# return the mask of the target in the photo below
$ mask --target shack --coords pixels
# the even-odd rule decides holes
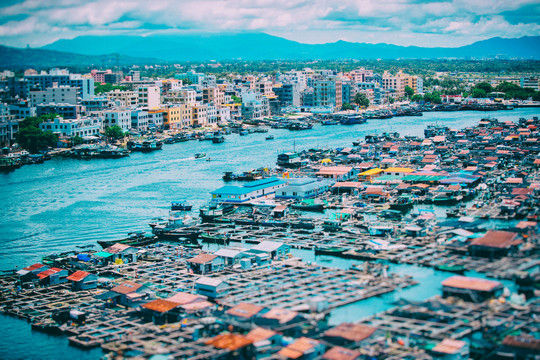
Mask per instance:
[[[216,299],[222,298],[228,294],[228,284],[222,280],[217,278],[202,277],[195,282],[195,289],[197,294],[209,297],[209,298]]]
[[[325,347],[323,343],[317,340],[305,337],[302,337],[295,340],[295,341],[279,351],[277,354],[288,359],[298,359],[307,360],[316,359],[320,357],[325,351]]]
[[[224,258],[216,255],[210,254],[200,254],[187,260],[188,266],[193,273],[202,275],[211,273],[217,271],[222,270],[224,266]]]
[[[377,328],[363,324],[347,323],[342,323],[337,326],[330,329],[324,332],[323,337],[324,340],[335,345],[351,347],[361,347],[362,342],[372,336],[376,332]]]
[[[84,271],[78,270],[66,278],[71,282],[73,292],[74,291],[93,289],[97,287],[98,279],[97,275]]]
[[[472,256],[487,257],[492,259],[507,256],[511,250],[521,243],[517,238],[518,234],[514,232],[490,230],[482,237],[476,239],[469,244],[469,251]]]
[[[442,290],[444,298],[452,296],[461,298],[467,301],[478,302],[482,302],[488,299],[500,296],[503,290],[503,285],[501,282],[477,278],[461,276],[456,275],[447,279],[442,282]]]
[[[37,278],[38,277],[41,284],[46,285],[54,285],[68,282],[67,281],[68,271],[64,269],[54,267],[44,271],[37,274]]]

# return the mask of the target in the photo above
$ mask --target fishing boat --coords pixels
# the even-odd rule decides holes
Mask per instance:
[[[450,205],[455,204],[462,200],[462,196],[461,195],[455,196],[455,194],[451,191],[440,191],[431,199],[433,204],[440,205]]]
[[[128,233],[128,237],[123,239],[115,240],[97,240],[98,244],[104,248],[106,248],[118,243],[136,247],[139,246],[144,246],[149,245],[154,243],[159,239],[153,234],[148,234],[143,231],[138,232],[134,232]]]
[[[246,130],[241,130],[239,133],[240,136],[245,136],[249,134],[250,133]]]
[[[206,157],[206,153],[197,153],[194,155],[195,159],[205,158]]]
[[[208,233],[200,233],[200,238],[203,243],[209,243],[223,245],[229,245],[230,241],[229,237],[225,235],[221,234],[214,234],[212,235]]]
[[[401,211],[388,209],[389,210],[383,210],[377,214],[379,217],[390,220],[401,220],[403,216]]]
[[[225,141],[225,137],[223,136],[214,136],[212,139],[212,143],[223,143]]]
[[[274,140],[274,136],[272,135],[270,135],[266,137],[266,140]]]
[[[186,211],[191,211],[192,209],[192,205],[189,204],[185,201],[174,201],[176,202],[171,202],[171,210]]]
[[[440,265],[436,265],[435,268],[437,270],[442,271],[455,273],[463,275],[466,270],[466,268],[462,265],[450,265],[442,264]]]
[[[343,256],[343,253],[350,249],[338,247],[323,247],[315,246],[314,251],[316,256],[317,255],[321,255],[338,256]]]
[[[304,199],[290,206],[292,207],[290,208],[303,211],[318,212],[324,212],[325,207],[325,203],[318,203],[313,199]]]
[[[153,224],[149,224],[153,228],[152,232],[161,240],[174,241],[179,241],[179,239],[187,239],[196,240],[201,231],[191,228],[199,222],[194,218],[180,211],[174,211],[170,210],[169,217],[165,223]]]
[[[323,230],[331,232],[341,231],[343,227],[342,226],[342,222],[338,220],[333,220],[329,219],[331,220],[324,220],[322,224]]]
[[[234,205],[230,204],[212,202],[204,207],[200,208],[200,216],[203,222],[211,222],[215,219],[231,213],[235,211]]]
[[[390,209],[402,211],[400,212],[406,212],[413,208],[414,203],[411,197],[406,195],[404,195],[397,197],[394,201],[390,203]]]

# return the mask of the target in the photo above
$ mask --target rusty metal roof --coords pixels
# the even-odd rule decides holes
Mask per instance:
[[[158,299],[142,305],[141,306],[147,309],[162,313],[167,312],[179,306],[179,304],[174,302],[162,299]]]
[[[507,248],[513,245],[513,243],[517,236],[517,233],[513,232],[492,230],[489,230],[482,238],[478,238],[471,242],[471,245],[476,246],[481,246],[499,248]]]
[[[354,342],[359,342],[364,340],[372,335],[376,330],[377,328],[361,324],[347,323],[342,323],[335,327],[324,332],[324,336],[331,337],[336,337],[348,340]]]
[[[250,318],[255,315],[257,314],[265,308],[263,307],[258,305],[247,303],[241,303],[227,310],[226,313],[230,315],[239,317]]]
[[[329,360],[354,360],[360,357],[361,353],[360,351],[354,350],[349,349],[338,346],[334,346],[336,347],[333,347],[325,353],[323,354],[322,359]]]
[[[206,345],[212,345],[217,348],[223,349],[227,349],[233,351],[238,349],[249,345],[253,343],[253,341],[242,335],[234,333],[228,333],[226,334],[221,334],[205,342]]]
[[[484,279],[471,277],[461,276],[456,275],[449,278],[443,281],[442,285],[447,287],[463,289],[479,291],[491,291],[500,286],[502,286],[502,282],[488,280]]]
[[[216,255],[208,254],[200,254],[186,261],[192,263],[203,264],[208,263],[212,261],[217,257]]]
[[[71,281],[77,282],[82,280],[89,275],[90,275],[90,273],[82,270],[78,270],[71,275],[66,278]]]
[[[140,284],[139,284],[129,280],[111,289],[111,291],[122,294],[128,294],[136,291],[144,285]]]

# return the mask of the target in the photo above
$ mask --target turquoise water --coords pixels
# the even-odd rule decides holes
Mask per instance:
[[[23,167],[9,174],[0,174],[0,202],[2,209],[0,220],[0,270],[20,268],[40,260],[42,256],[54,252],[74,250],[76,245],[96,244],[96,240],[121,238],[133,230],[149,230],[148,223],[152,218],[165,216],[172,200],[187,200],[197,208],[209,199],[208,192],[223,185],[221,178],[224,171],[244,171],[265,166],[272,167],[279,152],[293,149],[293,143],[297,150],[321,147],[340,147],[351,146],[353,141],[368,134],[386,131],[396,131],[403,135],[421,135],[428,124],[436,123],[458,128],[474,125],[483,117],[491,116],[503,120],[515,120],[539,115],[540,109],[519,109],[512,111],[487,113],[472,112],[427,113],[422,117],[405,117],[382,120],[372,120],[365,124],[350,126],[316,126],[312,130],[297,132],[271,129],[268,134],[252,134],[248,136],[229,135],[224,143],[192,142],[165,145],[162,151],[146,154],[134,153],[129,158],[85,161],[69,159],[55,159],[41,164]],[[28,324],[19,320],[2,317],[1,322],[9,335],[0,338],[0,359],[42,358],[57,359],[78,356],[82,359],[99,357],[97,352],[84,357],[81,351],[68,347],[66,339],[31,332]],[[422,285],[400,292],[402,296],[420,300],[438,293],[440,281],[449,275],[424,268],[406,267],[404,271],[422,281]],[[335,313],[333,321],[354,320],[388,308],[395,295],[391,294],[344,307]],[[193,154],[204,151],[213,161],[195,160]],[[30,344],[37,349],[35,354],[21,343]],[[269,134],[276,136],[274,141],[264,141]],[[308,261],[313,261],[307,253],[302,256]],[[331,265],[340,266],[336,261]]]

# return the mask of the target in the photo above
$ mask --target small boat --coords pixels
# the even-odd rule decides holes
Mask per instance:
[[[225,137],[223,136],[216,136],[212,138],[212,142],[215,143],[223,143],[225,141]]]
[[[204,243],[208,243],[224,245],[229,245],[230,241],[229,237],[225,235],[219,234],[209,235],[211,234],[206,234],[202,233],[200,236],[201,241]]]
[[[206,153],[197,153],[194,155],[195,159],[205,158],[206,157]]]
[[[400,196],[394,201],[390,203],[390,209],[397,210],[404,212],[406,212],[412,208],[414,204],[413,201],[410,196],[402,195],[404,196]]]
[[[401,211],[395,210],[382,210],[381,212],[377,214],[379,217],[390,220],[401,220],[403,216]]]
[[[290,208],[303,211],[318,212],[323,212],[326,206],[322,203],[316,203],[315,200],[311,199],[305,199],[295,204],[292,204]]]
[[[266,137],[266,140],[274,140],[274,136],[272,135],[270,135]]]
[[[335,220],[324,220],[322,225],[323,229],[323,230],[333,232],[342,230],[342,225],[341,221]]]
[[[243,130],[239,132],[240,137],[241,136],[245,136],[249,134],[250,133],[246,130]]]
[[[104,248],[106,248],[118,243],[136,247],[139,246],[144,246],[149,245],[154,243],[159,239],[153,234],[147,234],[143,231],[139,232],[135,232],[129,233],[127,238],[116,240],[97,240],[98,244]]]
[[[435,268],[436,270],[450,272],[454,273],[463,274],[466,270],[466,268],[462,265],[448,265],[442,264],[440,265],[436,265]]]
[[[171,202],[171,210],[187,211],[191,211],[192,209],[192,205],[189,204],[185,201],[177,201],[175,202]]]
[[[207,163],[208,161],[212,161],[212,159],[210,158],[206,158]]]
[[[204,207],[200,208],[200,216],[203,222],[211,222],[215,219],[231,213],[235,211],[235,207],[231,204],[219,203],[214,202]]]
[[[347,248],[335,247],[322,247],[316,246],[314,249],[315,255],[322,255],[339,256],[343,256],[343,253],[348,250]]]

